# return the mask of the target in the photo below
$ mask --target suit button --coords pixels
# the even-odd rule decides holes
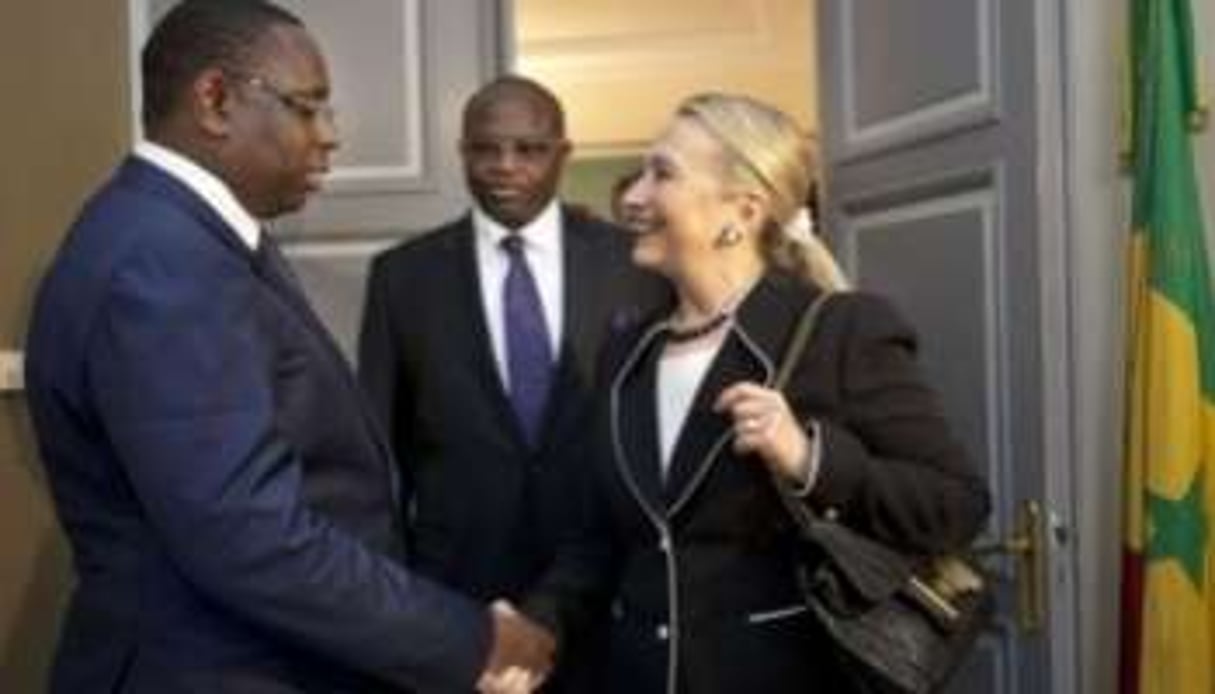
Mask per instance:
[[[834,522],[839,519],[839,511],[837,507],[831,506],[824,509],[823,516],[826,520]]]
[[[669,537],[664,536],[660,538],[658,545],[659,550],[664,554],[670,552],[671,545]]]
[[[657,640],[666,642],[669,639],[670,633],[668,626],[662,623],[655,628],[655,636]]]

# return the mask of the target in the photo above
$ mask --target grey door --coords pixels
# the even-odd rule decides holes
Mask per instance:
[[[328,59],[342,143],[326,188],[302,213],[275,222],[274,229],[320,316],[337,336],[346,354],[352,357],[360,318],[367,261],[377,250],[450,218],[465,207],[463,178],[457,154],[460,111],[465,97],[486,80],[500,72],[503,63],[501,2],[494,0],[361,0],[352,3],[328,0],[276,0],[301,17],[317,37]],[[140,46],[147,29],[176,0],[132,0],[133,45]]]
[[[1066,545],[1068,481],[1066,250],[1059,179],[1060,133],[1058,3],[1014,0],[820,0],[819,27],[827,230],[861,287],[891,295],[919,330],[926,371],[943,390],[945,405],[995,490],[995,508],[985,542],[1015,551],[994,553],[987,559],[1000,584],[1001,615],[955,683],[954,692],[1069,694],[1073,691],[1071,548]]]

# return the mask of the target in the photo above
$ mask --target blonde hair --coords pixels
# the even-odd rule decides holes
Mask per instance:
[[[832,253],[818,235],[811,233],[791,234],[788,228],[803,210],[815,173],[815,152],[809,139],[791,118],[775,108],[747,96],[721,93],[701,93],[685,99],[676,110],[676,116],[691,119],[722,145],[725,181],[730,184],[759,190],[768,203],[768,219],[760,234],[760,249],[765,261],[829,290],[846,289],[848,282]]]

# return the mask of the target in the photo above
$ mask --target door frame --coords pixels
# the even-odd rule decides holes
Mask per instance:
[[[1068,273],[1072,349],[1071,440],[1072,503],[1075,510],[1072,536],[1077,587],[1074,602],[1077,675],[1073,692],[1096,694],[1117,691],[1120,605],[1123,387],[1125,372],[1125,251],[1129,225],[1129,190],[1119,162],[1123,69],[1117,57],[1117,46],[1125,46],[1126,14],[1121,3],[1060,3],[1066,105],[1064,126],[1066,207],[1071,249]]]
[[[1041,202],[1039,245],[1041,333],[1043,360],[1042,424],[1043,428],[1045,521],[1049,559],[1047,566],[1047,629],[1051,636],[1050,678],[1054,694],[1078,692],[1077,566],[1076,517],[1076,470],[1075,411],[1072,399],[1076,384],[1074,330],[1076,313],[1071,281],[1075,255],[1071,216],[1074,200],[1070,193],[1069,171],[1071,166],[1069,120],[1069,71],[1064,59],[1069,53],[1070,38],[1067,29],[1067,4],[1051,0],[1037,0],[1036,33],[1039,37],[1037,66],[1038,112],[1038,191]]]

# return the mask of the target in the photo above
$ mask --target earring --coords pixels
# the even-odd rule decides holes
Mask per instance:
[[[719,248],[725,248],[738,244],[742,239],[742,234],[733,223],[728,223],[723,225],[714,241],[714,247]]]

